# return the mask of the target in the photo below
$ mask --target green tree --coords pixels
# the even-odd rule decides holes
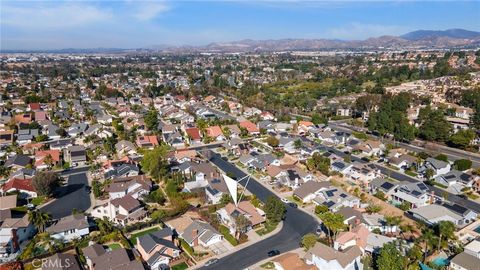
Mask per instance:
[[[366,208],[365,210],[369,213],[377,213],[381,211],[382,209],[382,207],[381,206],[376,204],[370,203]]]
[[[246,232],[249,226],[250,227],[252,225],[250,220],[243,215],[238,215],[234,220],[235,224],[236,238],[240,240],[240,236]]]
[[[380,251],[380,253],[376,263],[377,265],[378,270],[403,270],[405,266],[405,259],[395,245],[396,244],[390,243],[386,243]]]
[[[455,238],[455,234],[456,228],[454,223],[450,221],[439,221],[435,227],[435,231],[438,236],[438,243],[437,247],[439,251],[440,250],[442,241],[443,240],[447,241]]]
[[[60,179],[60,178],[57,173],[50,171],[41,171],[36,173],[34,177],[32,179],[32,184],[35,189],[39,195],[46,196],[50,196],[52,193],[54,188],[59,185]]]
[[[319,216],[324,225],[327,229],[330,242],[332,245],[336,238],[337,234],[345,228],[344,220],[344,216],[340,214],[336,213],[329,212],[325,212],[319,215]]]
[[[450,136],[449,140],[449,144],[457,148],[466,149],[471,143],[475,138],[475,131],[471,130],[472,129],[468,129],[466,130],[460,130],[451,136]]]
[[[158,117],[158,113],[156,109],[152,106],[147,113],[144,118],[145,123],[148,130],[156,131],[158,128],[159,121]]]
[[[45,227],[51,220],[50,215],[47,213],[37,210],[33,211],[29,211],[28,214],[28,218],[29,222],[33,224],[37,229],[40,232],[44,232],[45,228]]]
[[[144,154],[144,156],[141,162],[142,170],[147,173],[153,178],[159,180],[166,175],[168,171],[168,167],[167,156],[169,149],[167,145],[161,145],[156,147],[152,150],[147,150]]]
[[[311,158],[308,158],[306,163],[308,170],[312,171],[317,170],[328,176],[329,175],[330,165],[330,159],[326,157],[325,157],[318,152],[315,152],[312,156]]]
[[[442,109],[433,110],[428,106],[425,108],[421,108],[419,118],[421,124],[419,129],[419,133],[420,137],[426,140],[433,141],[440,141],[444,142],[448,140],[452,131],[452,124],[446,120],[444,112]]]
[[[302,147],[303,145],[302,141],[299,139],[298,139],[294,141],[294,145],[295,149],[298,149]]]
[[[286,208],[284,203],[280,201],[277,197],[273,196],[269,196],[266,201],[264,208],[267,219],[271,221],[273,223],[277,223],[281,221],[285,216],[286,212]]]
[[[316,235],[312,233],[308,233],[302,237],[301,244],[304,248],[306,251],[311,249],[317,242],[317,237]]]
[[[315,208],[315,214],[321,214],[326,212],[330,210],[329,209],[328,206],[327,206],[323,204],[319,204],[321,205],[316,205]]]
[[[462,171],[464,171],[470,169],[472,166],[472,161],[467,159],[461,159],[454,161],[454,166],[457,170]]]
[[[278,147],[279,143],[279,141],[276,137],[272,136],[269,136],[266,140],[267,144],[271,146],[272,147]]]
[[[440,154],[436,156],[435,159],[440,160],[446,162],[448,162],[448,156],[447,156],[444,154]]]

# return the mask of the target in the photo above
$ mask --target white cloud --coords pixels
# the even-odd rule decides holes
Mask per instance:
[[[162,2],[144,1],[133,1],[129,4],[134,7],[133,16],[133,17],[137,19],[137,20],[144,21],[150,20],[169,10],[170,8],[165,2],[161,1]]]
[[[55,2],[51,3],[43,2],[2,2],[2,8],[1,12],[2,18],[2,24],[29,30],[36,29],[61,29],[87,25],[109,20],[114,16],[109,10],[100,8],[87,2]]]
[[[363,39],[371,37],[376,37],[384,35],[394,35],[403,34],[406,30],[404,27],[395,25],[364,24],[364,23],[350,23],[350,24],[343,26],[330,29],[325,32],[330,38],[343,39]]]

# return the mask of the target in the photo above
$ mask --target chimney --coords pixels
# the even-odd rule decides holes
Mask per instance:
[[[193,246],[198,246],[198,229],[194,229],[193,231],[192,229],[192,236],[193,242]]]
[[[12,235],[12,249],[11,251],[12,253],[17,251],[20,247],[18,241],[17,231],[16,229],[12,229],[11,231]]]

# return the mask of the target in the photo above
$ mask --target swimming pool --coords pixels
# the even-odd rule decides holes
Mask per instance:
[[[445,266],[449,264],[449,260],[447,258],[441,257],[439,256],[432,260],[433,263],[437,266],[442,267],[440,266]]]

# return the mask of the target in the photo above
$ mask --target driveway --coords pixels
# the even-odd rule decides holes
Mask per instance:
[[[229,251],[233,249],[234,248],[227,240],[223,240],[219,242],[215,244],[214,244],[209,247],[214,254],[219,255]]]
[[[41,211],[44,211],[50,214],[53,219],[57,219],[68,216],[72,214],[72,210],[75,209],[79,212],[85,212],[91,205],[90,195],[87,191],[85,187],[88,186],[88,179],[85,171],[80,173],[72,174],[68,176],[67,185],[60,187],[55,190],[55,200],[41,208]]]

